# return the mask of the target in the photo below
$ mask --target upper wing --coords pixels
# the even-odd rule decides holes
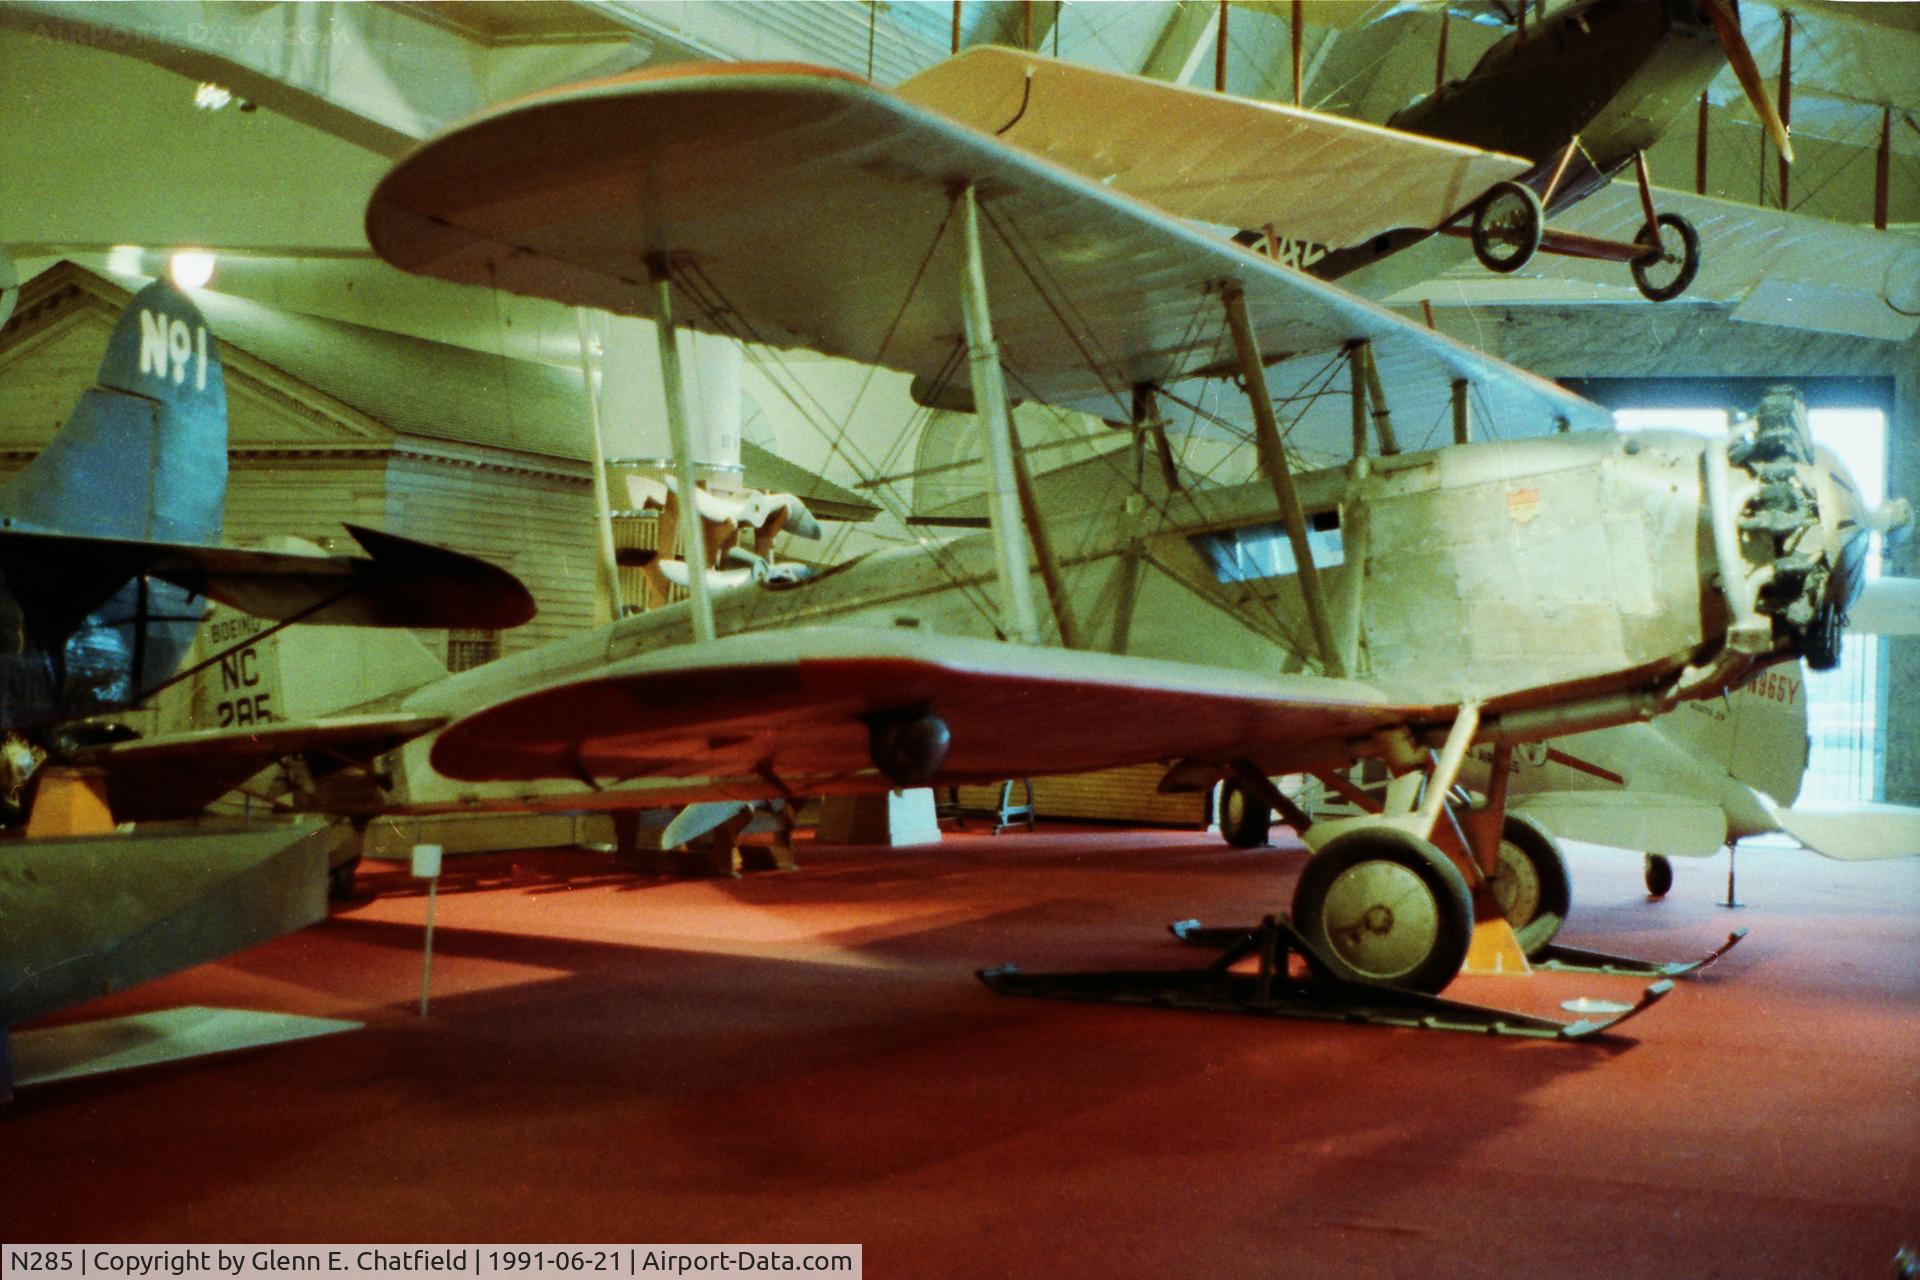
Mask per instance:
[[[1270,370],[1271,390],[1293,410],[1313,404],[1308,428],[1345,442],[1351,422],[1346,397],[1308,397],[1311,379],[1354,340],[1371,341],[1382,373],[1396,384],[1396,412],[1427,412],[1400,402],[1401,388],[1416,380],[1441,415],[1454,379],[1474,384],[1502,432],[1525,435],[1555,425],[1610,427],[1606,411],[1560,388],[1019,149],[842,73],[796,66],[698,64],[555,90],[485,114],[420,147],[385,177],[369,203],[368,237],[381,256],[410,271],[628,313],[653,312],[649,264],[665,264],[680,287],[690,326],[889,366],[938,383],[965,374],[960,299],[962,251],[950,214],[956,185],[970,183],[982,194],[987,288],[1012,394],[1126,419],[1136,385],[1164,387],[1199,402],[1238,368],[1218,297],[1223,284],[1239,284],[1268,360],[1304,357],[1300,366]],[[1234,424],[1251,421],[1243,396],[1217,395],[1217,412]]]
[[[86,581],[102,596],[135,576],[151,575],[261,618],[288,619],[312,609],[298,620],[310,624],[397,627],[506,629],[533,618],[537,607],[526,587],[513,575],[480,559],[416,541],[349,524],[346,528],[369,554],[365,557],[288,554],[203,545],[99,537],[10,527],[0,529],[0,562],[15,593],[66,593]]]
[[[1348,247],[1395,228],[1442,226],[1498,181],[1516,177],[1534,166],[1523,159],[1286,105],[1209,92],[1153,79],[1077,65],[1014,49],[980,45],[935,65],[898,86],[901,97],[1045,156],[1076,172],[1182,216],[1238,228],[1275,227],[1280,234],[1332,248]]]
[[[1310,676],[1261,676],[1221,668],[898,631],[819,627],[733,635],[707,645],[658,650],[483,708],[450,724],[432,745],[431,764],[448,777],[471,781],[553,778],[625,779],[639,777],[711,780],[712,786],[675,790],[679,797],[772,795],[888,786],[875,771],[869,737],[874,720],[925,709],[947,721],[952,744],[936,783],[1041,775],[1184,757],[1238,759],[1277,743],[1330,744],[1436,710],[1398,704],[1365,683]]]

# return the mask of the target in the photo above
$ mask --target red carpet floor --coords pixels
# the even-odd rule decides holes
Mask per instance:
[[[1575,849],[1576,907],[1565,940],[1676,958],[1706,951],[1737,924],[1753,933],[1730,957],[1605,1043],[1563,1044],[1001,998],[971,979],[976,965],[1016,959],[1030,968],[1194,963],[1162,925],[1188,913],[1225,923],[1285,904],[1301,859],[1293,850],[1236,852],[1197,834],[1087,832],[954,838],[937,848],[885,853],[801,845],[802,871],[717,884],[632,878],[590,854],[527,854],[452,861],[439,901],[432,1016],[415,1017],[424,900],[396,869],[362,874],[372,896],[303,933],[85,1007],[71,1018],[206,1003],[366,1020],[366,1029],[329,1038],[24,1091],[0,1116],[0,1241],[411,1241],[862,1242],[870,1276],[1890,1276],[1896,1247],[1920,1243],[1920,860],[1848,866],[1781,850],[1741,855],[1741,912],[1718,908],[1726,861],[1683,863],[1669,900],[1646,902],[1637,858]],[[1632,980],[1554,976],[1457,982],[1455,995],[1534,1002],[1635,993]]]

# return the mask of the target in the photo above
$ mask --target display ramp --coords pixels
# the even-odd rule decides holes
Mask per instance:
[[[267,941],[324,918],[329,855],[340,834],[327,822],[307,821],[229,828],[179,827],[80,837],[0,842],[0,1029],[7,1027]],[[0,1098],[8,1082],[0,1076]]]

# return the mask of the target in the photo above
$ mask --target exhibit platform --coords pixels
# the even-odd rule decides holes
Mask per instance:
[[[0,1238],[20,1241],[859,1241],[872,1274],[892,1276],[1488,1276],[1889,1276],[1896,1249],[1920,1239],[1920,859],[1845,865],[1782,849],[1741,853],[1738,911],[1721,907],[1726,860],[1681,861],[1668,899],[1647,901],[1638,858],[1576,845],[1569,943],[1684,959],[1747,927],[1742,945],[1615,1034],[1572,1044],[1002,997],[975,981],[975,968],[1013,960],[1033,969],[1196,964],[1164,926],[1186,915],[1223,923],[1284,906],[1304,859],[1297,846],[1239,852],[1202,833],[1047,829],[947,834],[938,846],[886,851],[801,844],[798,873],[696,882],[631,874],[588,852],[492,853],[449,861],[438,891],[431,1014],[417,1016],[426,893],[400,866],[367,864],[360,898],[304,931],[63,1013],[42,1026],[201,1004],[365,1023],[361,1031],[26,1089],[0,1119]],[[1448,995],[1549,1003],[1620,990],[1584,974],[1458,980]]]

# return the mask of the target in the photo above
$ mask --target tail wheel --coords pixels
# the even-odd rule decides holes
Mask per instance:
[[[1334,837],[1310,860],[1297,885],[1293,901],[1293,923],[1314,948],[1316,966],[1336,978],[1377,982],[1421,992],[1437,992],[1454,979],[1466,957],[1473,930],[1473,909],[1466,883],[1450,861],[1431,844],[1410,833],[1389,827],[1368,827]]]
[[[1272,810],[1267,804],[1249,795],[1244,787],[1231,779],[1222,784],[1219,806],[1219,823],[1223,837],[1230,846],[1237,848],[1257,848],[1268,844],[1268,832],[1272,822]]]
[[[346,902],[354,899],[356,874],[362,860],[360,855],[356,854],[347,861],[330,868],[327,877],[327,897],[330,902]]]
[[[1539,248],[1543,237],[1544,216],[1539,197],[1529,188],[1513,181],[1501,181],[1492,187],[1475,212],[1471,229],[1471,242],[1476,257],[1487,270],[1503,274],[1514,272],[1525,266]]]
[[[1649,246],[1648,252],[1630,262],[1630,271],[1638,289],[1650,301],[1661,302],[1677,297],[1687,289],[1697,274],[1700,264],[1700,245],[1698,233],[1688,220],[1676,213],[1664,212],[1657,215],[1653,223],[1643,227],[1634,239]]]
[[[1571,897],[1570,873],[1558,843],[1531,818],[1510,814],[1503,825],[1498,869],[1488,884],[1501,911],[1512,927],[1522,950],[1530,959],[1540,954],[1556,936],[1569,913]]]
[[[1657,898],[1664,897],[1671,890],[1674,879],[1674,871],[1670,859],[1662,855],[1648,854],[1645,860],[1644,880],[1649,896]]]

